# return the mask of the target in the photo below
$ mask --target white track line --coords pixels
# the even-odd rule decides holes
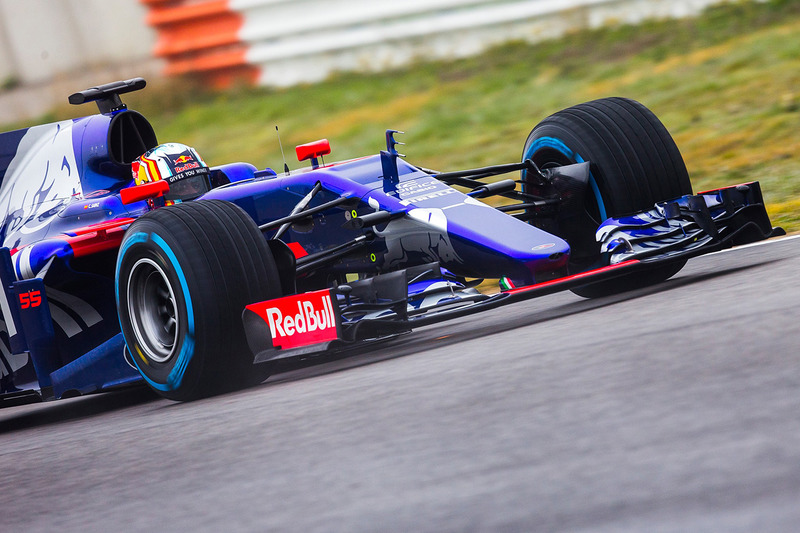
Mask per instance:
[[[757,242],[745,245],[737,246],[708,254],[706,255],[709,256],[731,252],[748,248],[766,245],[800,238],[800,235],[793,235],[775,239],[771,239]]]

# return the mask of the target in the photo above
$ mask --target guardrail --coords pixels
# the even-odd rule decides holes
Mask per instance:
[[[166,74],[198,74],[218,86],[226,86],[236,80],[265,85],[282,86],[318,81],[339,70],[376,71],[408,64],[414,60],[464,57],[509,40],[537,41],[562,35],[571,30],[617,22],[634,23],[646,18],[687,16],[721,0],[406,0],[399,1],[368,0],[139,0],[149,8],[148,23],[157,30],[158,38],[154,53],[167,61]]]
[[[154,54],[167,60],[166,74],[197,74],[218,86],[226,86],[236,80],[265,85],[282,86],[322,80],[335,71],[376,71],[408,64],[416,60],[464,57],[509,40],[537,41],[558,36],[576,28],[597,27],[612,21],[634,23],[646,18],[687,16],[721,0],[406,0],[398,1],[370,0],[139,0],[150,8],[148,22],[159,34]]]

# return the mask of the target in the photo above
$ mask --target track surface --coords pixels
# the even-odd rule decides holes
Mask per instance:
[[[797,531],[800,515],[800,239],[787,239],[692,260],[676,278],[655,288],[591,302],[563,293],[424,329],[373,350],[279,374],[255,389],[188,404],[171,403],[136,390],[0,411],[0,528],[4,531],[558,531]]]

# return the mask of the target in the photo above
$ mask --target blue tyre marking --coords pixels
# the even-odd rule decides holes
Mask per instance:
[[[119,251],[118,254],[115,276],[116,296],[116,303],[118,307],[120,300],[119,295],[119,276],[122,260],[127,249],[134,244],[147,242],[148,238],[148,234],[142,232],[138,232],[127,237],[127,239]]]
[[[567,146],[564,142],[557,138],[551,137],[542,137],[537,139],[530,145],[526,151],[523,159],[528,159],[538,150],[544,148],[550,148],[562,153],[565,157],[578,163],[586,162],[582,157]],[[608,217],[604,202],[594,176],[590,172],[589,183],[594,194],[600,213],[601,221],[605,221]]]
[[[117,304],[119,304],[119,275],[120,267],[124,254],[131,245],[145,242],[149,239],[160,248],[168,257],[180,282],[186,304],[187,318],[187,332],[184,338],[180,353],[177,355],[177,359],[164,384],[158,383],[149,378],[142,370],[136,357],[132,354],[132,359],[143,378],[154,388],[161,391],[169,391],[176,390],[181,384],[187,368],[194,354],[194,324],[193,305],[184,273],[174,253],[166,242],[159,235],[140,232],[129,236],[119,252],[116,272],[117,288]]]

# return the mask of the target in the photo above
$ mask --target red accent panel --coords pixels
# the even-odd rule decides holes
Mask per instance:
[[[72,249],[74,257],[80,257],[118,248],[121,242],[128,225],[136,219],[130,218],[123,218],[84,227],[74,231],[75,236],[66,235],[58,238],[65,240],[69,244]]]
[[[169,191],[169,182],[162,180],[157,181],[123,189],[120,192],[121,201],[125,205],[139,201],[162,196]]]
[[[321,156],[331,154],[330,142],[326,139],[316,141],[298,146],[297,145],[296,150],[298,161],[303,161]]]
[[[298,259],[309,255],[305,249],[297,242],[288,242],[287,245],[295,256],[296,259]]]
[[[83,227],[72,231],[76,236],[91,233],[108,230],[132,223],[136,218],[120,218]]]
[[[556,286],[560,284],[583,279],[586,278],[589,283],[592,277],[598,274],[629,267],[640,262],[637,260],[630,260],[618,264],[584,272],[577,274],[560,278],[554,280],[512,289],[503,292],[508,294],[512,294],[526,292],[547,287]]]
[[[750,181],[752,182],[747,182],[735,185],[712,189],[696,193],[694,194],[698,195],[710,193],[714,193],[726,189],[734,189],[741,186],[751,186],[756,182]]]
[[[331,341],[338,338],[339,321],[332,303],[331,290],[319,291],[289,296],[249,305],[245,308],[254,312],[265,322],[265,326],[269,327],[274,347],[281,349],[292,349]]]

